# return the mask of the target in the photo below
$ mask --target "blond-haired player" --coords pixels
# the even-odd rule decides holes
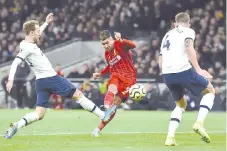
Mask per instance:
[[[187,89],[197,96],[202,95],[202,99],[200,103],[200,107],[197,119],[192,129],[201,136],[202,140],[209,144],[210,138],[206,132],[203,126],[204,121],[209,111],[211,110],[215,96],[215,90],[212,85],[208,80],[212,77],[208,72],[200,68],[197,60],[196,53],[195,48],[194,50],[195,31],[190,28],[190,16],[186,13],[180,13],[175,16],[175,28],[166,33],[162,41],[159,62],[160,68],[161,68],[165,83],[171,92],[174,99],[176,103],[176,108],[172,111],[169,126],[168,134],[166,140],[165,145],[170,146],[176,145],[175,136],[175,132],[178,127],[182,117],[182,115],[185,110],[187,106],[187,102],[184,97],[184,90]]]
[[[52,22],[53,18],[53,14],[51,13],[46,16],[46,22],[40,27],[38,22],[34,20],[31,20],[24,23],[23,28],[25,34],[25,38],[20,44],[20,51],[11,66],[10,73],[8,80],[7,87],[8,92],[10,92],[13,85],[14,76],[18,65],[23,61],[26,61],[34,71],[36,78],[36,84],[37,102],[35,111],[31,113],[25,115],[22,119],[17,122],[11,124],[4,137],[9,140],[20,128],[32,123],[33,122],[40,120],[44,117],[46,110],[48,106],[48,101],[50,97],[53,93],[62,96],[66,97],[71,98],[81,105],[85,109],[95,114],[103,120],[104,112],[99,109],[95,104],[84,96],[81,91],[80,91],[71,83],[66,79],[58,75],[52,67],[51,63],[45,55],[37,45],[40,39],[42,33],[48,25]]]

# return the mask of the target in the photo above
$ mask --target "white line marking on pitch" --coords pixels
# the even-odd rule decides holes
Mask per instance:
[[[49,136],[47,135],[51,136],[64,135],[89,135],[92,133],[86,132],[81,132],[75,133],[77,132],[73,133],[75,132],[59,132],[55,133],[39,133],[27,134],[23,134],[23,133],[16,136]],[[104,134],[118,134],[122,135],[127,134],[167,134],[167,132],[104,132]],[[208,131],[209,134],[226,134],[227,132],[225,131],[210,131],[210,132]],[[176,133],[183,134],[191,134],[195,132],[191,131],[188,131],[190,132],[178,132]],[[0,135],[0,136],[4,136],[5,135]]]

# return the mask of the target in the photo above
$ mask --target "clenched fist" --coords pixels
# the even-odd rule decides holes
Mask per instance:
[[[93,73],[93,77],[94,79],[98,79],[101,75],[101,73]]]
[[[114,32],[115,39],[121,41],[122,41],[121,35],[122,34],[118,32]]]
[[[46,18],[46,21],[45,22],[49,24],[53,22],[53,13],[49,13]]]

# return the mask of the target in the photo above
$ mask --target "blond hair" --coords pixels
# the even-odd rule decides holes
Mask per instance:
[[[180,12],[182,13],[178,13],[175,17],[175,22],[178,23],[190,23],[190,18],[189,14],[188,14],[184,12]]]
[[[23,25],[23,31],[24,31],[26,35],[30,35],[28,34],[32,31],[36,31],[35,30],[36,25],[39,25],[38,21],[34,20],[28,20],[30,21],[26,21]]]
[[[108,39],[106,38],[110,38],[111,37],[111,33],[107,30],[104,30],[100,32],[100,37],[99,35],[100,40],[103,40],[101,41]]]

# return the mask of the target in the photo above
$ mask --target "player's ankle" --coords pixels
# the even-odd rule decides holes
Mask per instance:
[[[202,126],[203,126],[203,121],[197,121],[194,123]]]
[[[168,133],[167,137],[175,137],[175,133]]]

